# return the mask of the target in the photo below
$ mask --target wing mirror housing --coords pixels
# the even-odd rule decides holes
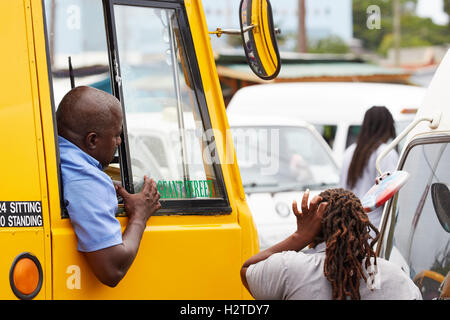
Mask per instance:
[[[266,80],[270,80],[277,77],[281,68],[281,61],[276,39],[276,34],[281,32],[279,29],[274,28],[272,8],[269,0],[241,0],[239,13],[240,17],[240,30],[226,29],[218,28],[209,34],[214,34],[219,38],[222,34],[237,35],[242,35],[243,46],[248,63],[252,71],[260,78]]]

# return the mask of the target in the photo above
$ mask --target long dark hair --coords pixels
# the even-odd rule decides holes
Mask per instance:
[[[326,242],[326,255],[324,265],[324,274],[332,286],[332,300],[343,300],[349,297],[354,300],[360,300],[360,295],[359,289],[361,277],[366,283],[368,280],[362,268],[364,258],[366,271],[370,275],[368,268],[371,262],[377,263],[375,254],[373,247],[379,237],[379,233],[376,227],[372,225],[359,200],[351,191],[342,189],[329,189],[319,194],[328,205],[324,213],[322,221],[322,229],[320,235],[315,239],[315,243]],[[370,228],[375,232],[375,239],[370,234]],[[372,239],[371,243],[368,242]]]
[[[393,117],[389,110],[383,106],[374,106],[366,111],[359,135],[358,135],[356,147],[348,170],[347,185],[350,189],[354,187],[359,177],[361,177],[364,169],[371,155],[381,144],[387,142],[390,138],[394,139],[396,136]]]

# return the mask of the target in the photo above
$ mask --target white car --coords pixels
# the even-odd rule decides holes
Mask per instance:
[[[260,242],[260,249],[264,250],[284,239],[296,230],[296,220],[292,210],[292,201],[296,199],[299,204],[303,193],[307,189],[311,190],[311,198],[325,189],[337,186],[339,178],[338,168],[331,154],[331,150],[325,141],[313,126],[303,121],[278,117],[260,117],[256,116],[248,117],[229,117],[230,126],[242,180],[248,203],[256,225]]]
[[[257,85],[242,88],[234,95],[227,108],[227,115],[232,116],[262,114],[266,116],[283,116],[309,122],[315,126],[332,148],[334,157],[340,166],[344,151],[349,145],[355,142],[366,110],[373,106],[386,106],[392,113],[395,123],[397,134],[403,130],[414,118],[415,113],[420,106],[426,92],[425,88],[407,85],[374,83],[316,83],[297,82],[293,83],[280,83]]]

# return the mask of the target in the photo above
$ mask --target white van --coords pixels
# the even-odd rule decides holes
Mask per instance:
[[[381,237],[377,247],[377,254],[382,257],[398,264],[420,289],[424,299],[450,298],[450,145],[450,91],[448,87],[450,80],[450,52],[448,52],[439,67],[427,91],[422,105],[418,111],[415,119],[404,133],[412,129],[406,139],[405,144],[400,156],[398,170],[408,171],[410,178],[398,193],[385,206],[380,229]],[[388,148],[395,147],[395,139]]]
[[[229,122],[237,159],[247,201],[253,216],[258,234],[261,251],[281,241],[294,232],[296,227],[296,219],[292,211],[292,201],[296,199],[299,204],[304,191],[309,188],[313,197],[325,189],[336,187],[339,181],[339,169],[333,158],[330,148],[320,134],[311,124],[295,119],[262,115],[229,117]]]
[[[285,116],[309,122],[314,125],[331,147],[336,161],[340,166],[344,151],[351,144],[355,142],[366,110],[374,105],[385,106],[390,110],[396,123],[397,134],[402,131],[413,118],[424,97],[426,89],[414,86],[395,84],[365,83],[307,83],[298,82],[294,83],[281,83],[257,85],[242,88],[234,95],[227,108],[227,115],[246,115],[262,114],[270,116],[277,115]]]

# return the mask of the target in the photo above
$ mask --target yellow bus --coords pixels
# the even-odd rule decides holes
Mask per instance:
[[[258,251],[258,239],[251,213],[248,209],[232,143],[228,136],[228,123],[210,41],[211,34],[236,33],[242,37],[250,68],[263,79],[271,79],[279,73],[280,63],[269,0],[242,0],[240,9],[241,29],[208,31],[201,0],[9,0],[0,2],[0,37],[3,49],[0,53],[0,151],[1,182],[0,193],[0,244],[2,248],[0,267],[0,299],[246,299],[251,297],[241,284],[239,272],[242,262]],[[142,183],[143,173],[153,178],[169,196],[161,199],[162,209],[148,221],[137,257],[124,279],[113,289],[99,282],[77,249],[77,239],[64,206],[62,196],[55,112],[63,95],[74,86],[88,85],[113,93],[121,102],[124,114],[122,144],[115,159],[106,172],[124,185],[129,192],[136,192]],[[117,218],[124,229],[127,223],[127,218],[119,199]]]

